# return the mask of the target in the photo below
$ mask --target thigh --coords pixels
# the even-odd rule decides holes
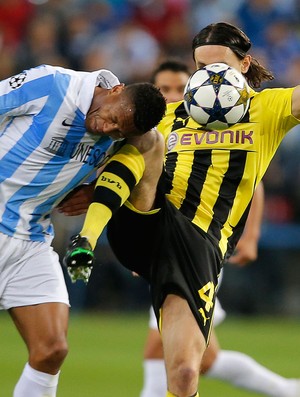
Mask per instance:
[[[63,303],[56,303],[47,303],[29,306],[16,307],[9,310],[9,312],[20,334],[24,340],[30,352],[31,351],[43,341],[46,343],[53,343],[59,341],[63,342],[66,338],[67,333],[69,310],[69,306]]]
[[[204,374],[211,368],[217,358],[218,354],[219,354],[220,348],[217,337],[214,330],[213,328],[210,337],[210,342],[207,348],[204,353],[201,365],[201,373]]]
[[[205,339],[189,306],[188,302],[184,299],[176,295],[170,294],[166,298],[162,306],[161,313],[161,334],[163,342],[164,354],[168,357],[178,355],[189,357],[199,356],[204,353],[206,346]],[[199,357],[199,362],[202,360]]]
[[[58,256],[47,243],[24,241],[11,238],[6,235],[6,246],[11,253],[10,257],[5,262],[5,266],[1,274],[0,291],[1,291],[0,300],[0,308],[9,309],[17,307],[34,305],[51,302],[69,304],[68,295],[61,267]]]
[[[161,248],[152,268],[151,291],[154,310],[157,318],[160,316],[160,310],[166,296],[172,294],[180,296],[186,300],[205,338],[208,342],[212,324],[213,315],[216,291],[221,264],[220,257],[215,247],[203,232],[198,229],[175,208],[170,204],[168,211],[165,217],[165,222],[163,230],[163,237],[161,241]]]
[[[188,302],[184,299],[178,296],[172,294],[167,296],[162,306],[161,323],[161,331],[166,369],[168,377],[168,384],[171,389],[176,390],[175,387],[180,368],[188,367],[194,370],[197,375],[200,372],[201,360],[206,347],[206,341],[189,306]],[[195,376],[190,386],[190,393],[194,392],[198,386],[198,377]]]
[[[161,336],[158,330],[159,329],[149,329],[144,349],[144,359],[163,359],[163,352]]]

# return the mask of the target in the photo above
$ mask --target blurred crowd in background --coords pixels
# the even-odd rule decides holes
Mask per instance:
[[[254,44],[249,53],[275,74],[272,86],[288,87],[300,84],[300,0],[85,0],[0,0],[0,79],[4,79],[25,69],[45,63],[80,70],[90,71],[102,68],[110,69],[126,84],[139,81],[148,81],[154,68],[162,61],[172,58],[184,61],[194,70],[191,45],[192,39],[197,32],[209,23],[221,21],[232,22],[244,30]],[[273,313],[300,314],[300,272],[298,268],[300,260],[300,131],[298,126],[285,140],[264,178],[265,192],[265,210],[258,261],[244,269],[226,268],[224,280],[220,293],[225,308],[239,313]],[[136,280],[117,264],[103,236],[97,248],[97,256],[103,265],[94,270],[89,286],[80,285],[70,285],[71,300],[74,308],[127,309],[137,309],[148,306],[149,302],[147,287],[142,280]],[[54,214],[56,230],[55,248],[63,255],[69,236],[79,230],[83,217],[61,220],[62,215]]]
[[[208,23],[224,20],[234,23],[244,29],[253,42],[253,55],[257,57],[274,72],[280,85],[293,85],[298,83],[298,72],[300,65],[300,3],[296,0],[209,0],[102,0],[0,0],[0,47],[1,55],[0,78],[4,78],[20,70],[43,63],[55,64],[81,70],[94,70],[100,67],[106,67],[118,75],[121,80],[127,83],[148,79],[155,66],[164,58],[172,56],[186,61],[193,68],[191,41],[194,35]]]

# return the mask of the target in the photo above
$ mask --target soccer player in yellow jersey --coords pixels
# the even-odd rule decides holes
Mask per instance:
[[[285,378],[267,369],[245,354],[235,351],[224,350],[220,348],[216,334],[213,326],[209,345],[205,352],[201,365],[201,373],[210,378],[226,381],[233,385],[244,389],[258,392],[271,397],[295,396],[296,389],[300,393],[300,380]],[[161,338],[156,322],[152,307],[150,311],[149,329],[144,349],[144,372],[143,387],[140,397],[164,397],[166,390],[166,379]],[[244,231],[236,247],[235,254],[229,260],[238,266],[243,266],[257,257],[257,249],[263,210],[264,194],[262,182],[260,183],[255,192]],[[168,103],[182,100],[185,86],[190,75],[190,72],[186,64],[175,60],[168,60],[159,64],[153,73],[151,80],[161,91]],[[214,313],[214,326],[222,322],[226,314],[216,298]]]
[[[92,250],[108,219],[108,238],[113,249],[122,264],[150,282],[152,302],[160,329],[163,345],[168,387],[166,397],[187,397],[198,396],[199,376],[202,358],[210,337],[218,279],[223,262],[233,251],[243,231],[254,192],[284,136],[296,125],[300,123],[300,86],[292,88],[282,88],[266,89],[260,92],[251,91],[251,103],[248,112],[243,120],[226,131],[207,131],[186,115],[183,102],[169,104],[166,115],[158,127],[166,142],[165,170],[162,174],[157,172],[163,163],[163,154],[160,158],[161,141],[157,139],[156,161],[149,155],[145,167],[145,157],[128,145],[128,152],[112,160],[124,167],[123,177],[117,180],[111,178],[108,164],[98,180],[95,190],[94,201],[89,208],[84,225],[79,237],[74,240],[66,256],[66,263],[70,265],[85,264],[85,254],[80,249],[84,241]],[[209,25],[200,31],[193,40],[194,57],[197,68],[216,62],[226,63],[244,74],[250,86],[258,87],[262,81],[273,79],[273,75],[248,54],[252,44],[248,38],[238,27],[222,22]],[[151,164],[157,166],[151,170]]]

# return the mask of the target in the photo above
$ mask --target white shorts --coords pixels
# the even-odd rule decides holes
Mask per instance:
[[[60,302],[69,305],[69,299],[64,277],[59,260],[58,256],[47,243],[22,240],[11,237],[0,233],[0,309],[8,309],[21,306],[25,306],[51,302]]]
[[[219,325],[225,318],[226,317],[226,313],[222,307],[218,299],[216,297],[214,314],[213,325],[215,326]],[[149,328],[154,329],[158,329],[157,324],[157,322],[154,311],[152,305],[150,309]]]
[[[218,298],[216,298],[215,305],[214,314],[213,325],[216,326],[223,322],[226,316],[226,312],[225,311],[222,307]]]

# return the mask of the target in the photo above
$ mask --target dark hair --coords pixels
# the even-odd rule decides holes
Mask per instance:
[[[247,54],[251,47],[251,42],[247,35],[239,28],[227,22],[220,22],[218,23],[212,23],[201,30],[194,38],[192,43],[193,55],[194,56],[195,49],[200,46],[207,45],[219,45],[229,47],[236,55],[239,59],[243,59]],[[274,79],[273,74],[260,64],[256,59],[252,57],[250,67],[245,76],[250,86],[257,88],[260,87],[262,81],[269,81]]]
[[[191,73],[188,67],[185,63],[175,60],[167,60],[158,65],[156,69],[153,72],[150,78],[150,82],[154,84],[157,76],[160,72],[167,71],[176,72],[174,73],[181,72],[186,73],[188,76],[192,74]]]
[[[132,102],[135,109],[134,114],[134,123],[136,128],[140,131],[144,133],[150,130],[154,127],[160,122],[164,115],[166,110],[166,102],[164,97],[161,93],[159,89],[152,84],[147,82],[143,83],[137,83],[131,84],[125,87],[125,94],[128,94]]]

